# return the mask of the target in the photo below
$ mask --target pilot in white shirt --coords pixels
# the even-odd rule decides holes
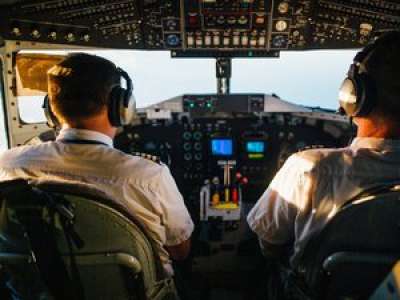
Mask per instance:
[[[132,104],[128,103],[131,92],[128,82],[126,90],[120,86],[121,77],[127,76],[112,63],[100,57],[84,54],[72,54],[49,71],[49,97],[47,101],[53,115],[48,121],[58,122],[62,129],[55,142],[49,142],[34,146],[17,147],[6,152],[0,156],[0,182],[20,178],[37,180],[41,182],[63,182],[80,184],[102,191],[112,199],[125,207],[142,226],[153,242],[166,272],[171,277],[174,273],[170,259],[185,259],[190,249],[190,239],[194,226],[177,186],[167,166],[139,157],[135,157],[114,149],[112,139],[116,133],[117,127],[130,121],[129,110],[133,111]],[[117,108],[113,115],[109,113],[114,100]]]
[[[355,139],[349,147],[341,149],[319,149],[309,150],[292,155],[279,171],[264,194],[249,214],[247,219],[250,226],[260,239],[261,245],[267,253],[275,246],[285,246],[289,244],[294,244],[294,254],[291,258],[292,265],[297,265],[305,247],[310,238],[319,232],[347,201],[358,195],[363,191],[390,182],[400,181],[400,139],[394,140],[379,138],[367,138],[361,137]]]
[[[364,191],[374,187],[400,181],[400,85],[398,81],[400,74],[400,32],[389,32],[357,54],[348,75],[341,88],[340,97],[341,110],[353,119],[358,127],[357,137],[349,147],[341,149],[322,149],[310,150],[292,155],[277,174],[266,191],[248,215],[247,219],[251,229],[255,232],[266,255],[275,255],[290,246],[293,253],[291,260],[293,267],[298,264],[305,246],[311,237],[317,234],[340,209],[347,202]],[[369,92],[363,91],[361,86],[357,86],[362,80],[369,81],[362,84],[369,84]]]
[[[173,275],[169,254],[163,246],[176,246],[190,239],[193,229],[193,224],[185,206],[181,195],[168,168],[164,165],[139,157],[134,157],[123,153],[113,148],[112,140],[108,136],[94,131],[73,129],[62,129],[55,142],[49,142],[34,146],[18,147],[6,152],[0,156],[0,181],[12,180],[16,178],[35,179],[46,182],[58,182],[75,183],[103,191],[107,196],[125,207],[145,229],[148,234],[153,240],[164,267],[168,274]],[[75,144],[74,141],[83,141],[83,144]],[[92,144],[84,144],[87,141],[95,142]]]

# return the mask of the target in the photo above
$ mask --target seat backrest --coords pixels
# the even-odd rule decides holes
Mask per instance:
[[[30,254],[30,246],[24,238],[24,230],[21,226],[18,216],[25,215],[33,216],[37,215],[50,225],[60,254],[70,275],[74,276],[78,275],[86,299],[143,299],[141,288],[148,299],[173,299],[175,295],[175,290],[171,280],[163,278],[158,258],[154,251],[150,240],[140,226],[130,215],[126,213],[124,208],[104,197],[98,192],[77,186],[54,184],[40,185],[33,188],[24,181],[0,185],[0,193],[3,197],[2,213],[0,217],[1,238],[0,245],[0,255]],[[73,232],[83,243],[80,248],[75,244],[71,244],[58,215],[54,216],[50,211],[48,206],[37,199],[44,195],[49,195],[69,211],[73,213]],[[11,270],[26,270],[27,266],[13,265]],[[74,274],[72,257],[79,271]],[[7,263],[7,259],[3,259],[2,264]],[[142,280],[136,280],[139,274]],[[34,192],[27,194],[26,190]],[[27,261],[21,260],[23,265]],[[35,272],[35,267],[30,268]]]
[[[343,296],[361,297],[371,293],[391,269],[396,261],[400,256],[400,192],[396,190],[391,190],[383,193],[354,200],[338,212],[318,235],[311,239],[306,247],[298,270],[305,279],[307,284],[319,295],[323,293],[330,296],[334,299]]]

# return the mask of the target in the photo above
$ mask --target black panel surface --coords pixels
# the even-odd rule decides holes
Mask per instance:
[[[46,1],[5,1],[0,9],[0,33],[5,39],[34,41],[52,43],[130,49],[167,50],[177,50],[182,52],[201,51],[232,53],[255,51],[268,54],[272,51],[293,50],[354,48],[364,46],[371,38],[385,30],[400,28],[400,4],[398,0],[275,0],[213,0],[143,0],[139,1],[125,0],[48,0]]]

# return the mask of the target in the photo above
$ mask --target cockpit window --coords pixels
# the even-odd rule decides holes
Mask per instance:
[[[233,71],[232,84],[232,92],[259,92],[269,94],[274,93],[283,99],[297,104],[314,107],[319,107],[331,109],[338,109],[338,103],[337,97],[339,88],[355,55],[356,51],[352,50],[338,50],[334,51],[283,52],[281,52],[279,59],[237,59],[233,60],[232,73]]]
[[[213,59],[171,59],[169,52],[162,52],[158,51],[152,52],[107,50],[101,50],[97,51],[84,51],[104,57],[110,60],[128,72],[134,83],[134,92],[138,107],[145,107],[155,103],[187,93],[214,93],[216,89],[215,68],[215,63]],[[30,93],[19,93],[18,101],[20,116],[21,120],[27,123],[36,123],[45,121],[45,117],[41,107],[44,95],[43,90],[43,84],[37,86],[35,91],[31,90]],[[41,54],[65,55],[68,52],[62,51],[42,51]],[[25,51],[18,54],[21,55],[28,55],[32,56],[33,51]],[[43,78],[43,76],[37,76],[37,78]],[[42,67],[44,64],[37,64]]]
[[[249,93],[258,92],[268,94],[275,94],[288,101],[308,106],[337,109],[337,90],[356,51],[313,51],[311,52],[297,52],[281,53],[281,59],[234,59],[232,73],[231,92],[240,93]],[[156,51],[150,52],[114,50],[87,51],[87,52],[105,57],[127,71],[134,81],[134,92],[138,107],[144,107],[187,93],[215,93],[217,85],[215,75],[215,59],[172,59],[169,52]],[[21,120],[27,123],[45,122],[45,118],[41,107],[44,93],[38,91],[47,85],[43,82],[34,84],[30,81],[31,91],[19,93],[18,101]],[[36,71],[46,70],[50,62],[56,62],[60,55],[66,55],[67,51],[42,51],[38,56],[38,51],[25,51],[18,54],[38,57],[42,56],[45,60],[37,65]],[[45,80],[45,76],[35,76],[41,81]],[[52,60],[48,58],[50,54],[56,57]],[[27,75],[32,75],[34,69]]]

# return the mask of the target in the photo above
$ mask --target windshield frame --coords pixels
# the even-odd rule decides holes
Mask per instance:
[[[5,150],[10,148],[8,123],[7,120],[7,113],[6,100],[5,89],[4,72],[6,71],[4,67],[4,61],[2,57],[0,55],[0,110],[0,121],[2,116],[2,121],[0,125],[0,134],[1,144],[3,144],[3,139],[5,143],[5,149],[0,149],[0,151]]]

